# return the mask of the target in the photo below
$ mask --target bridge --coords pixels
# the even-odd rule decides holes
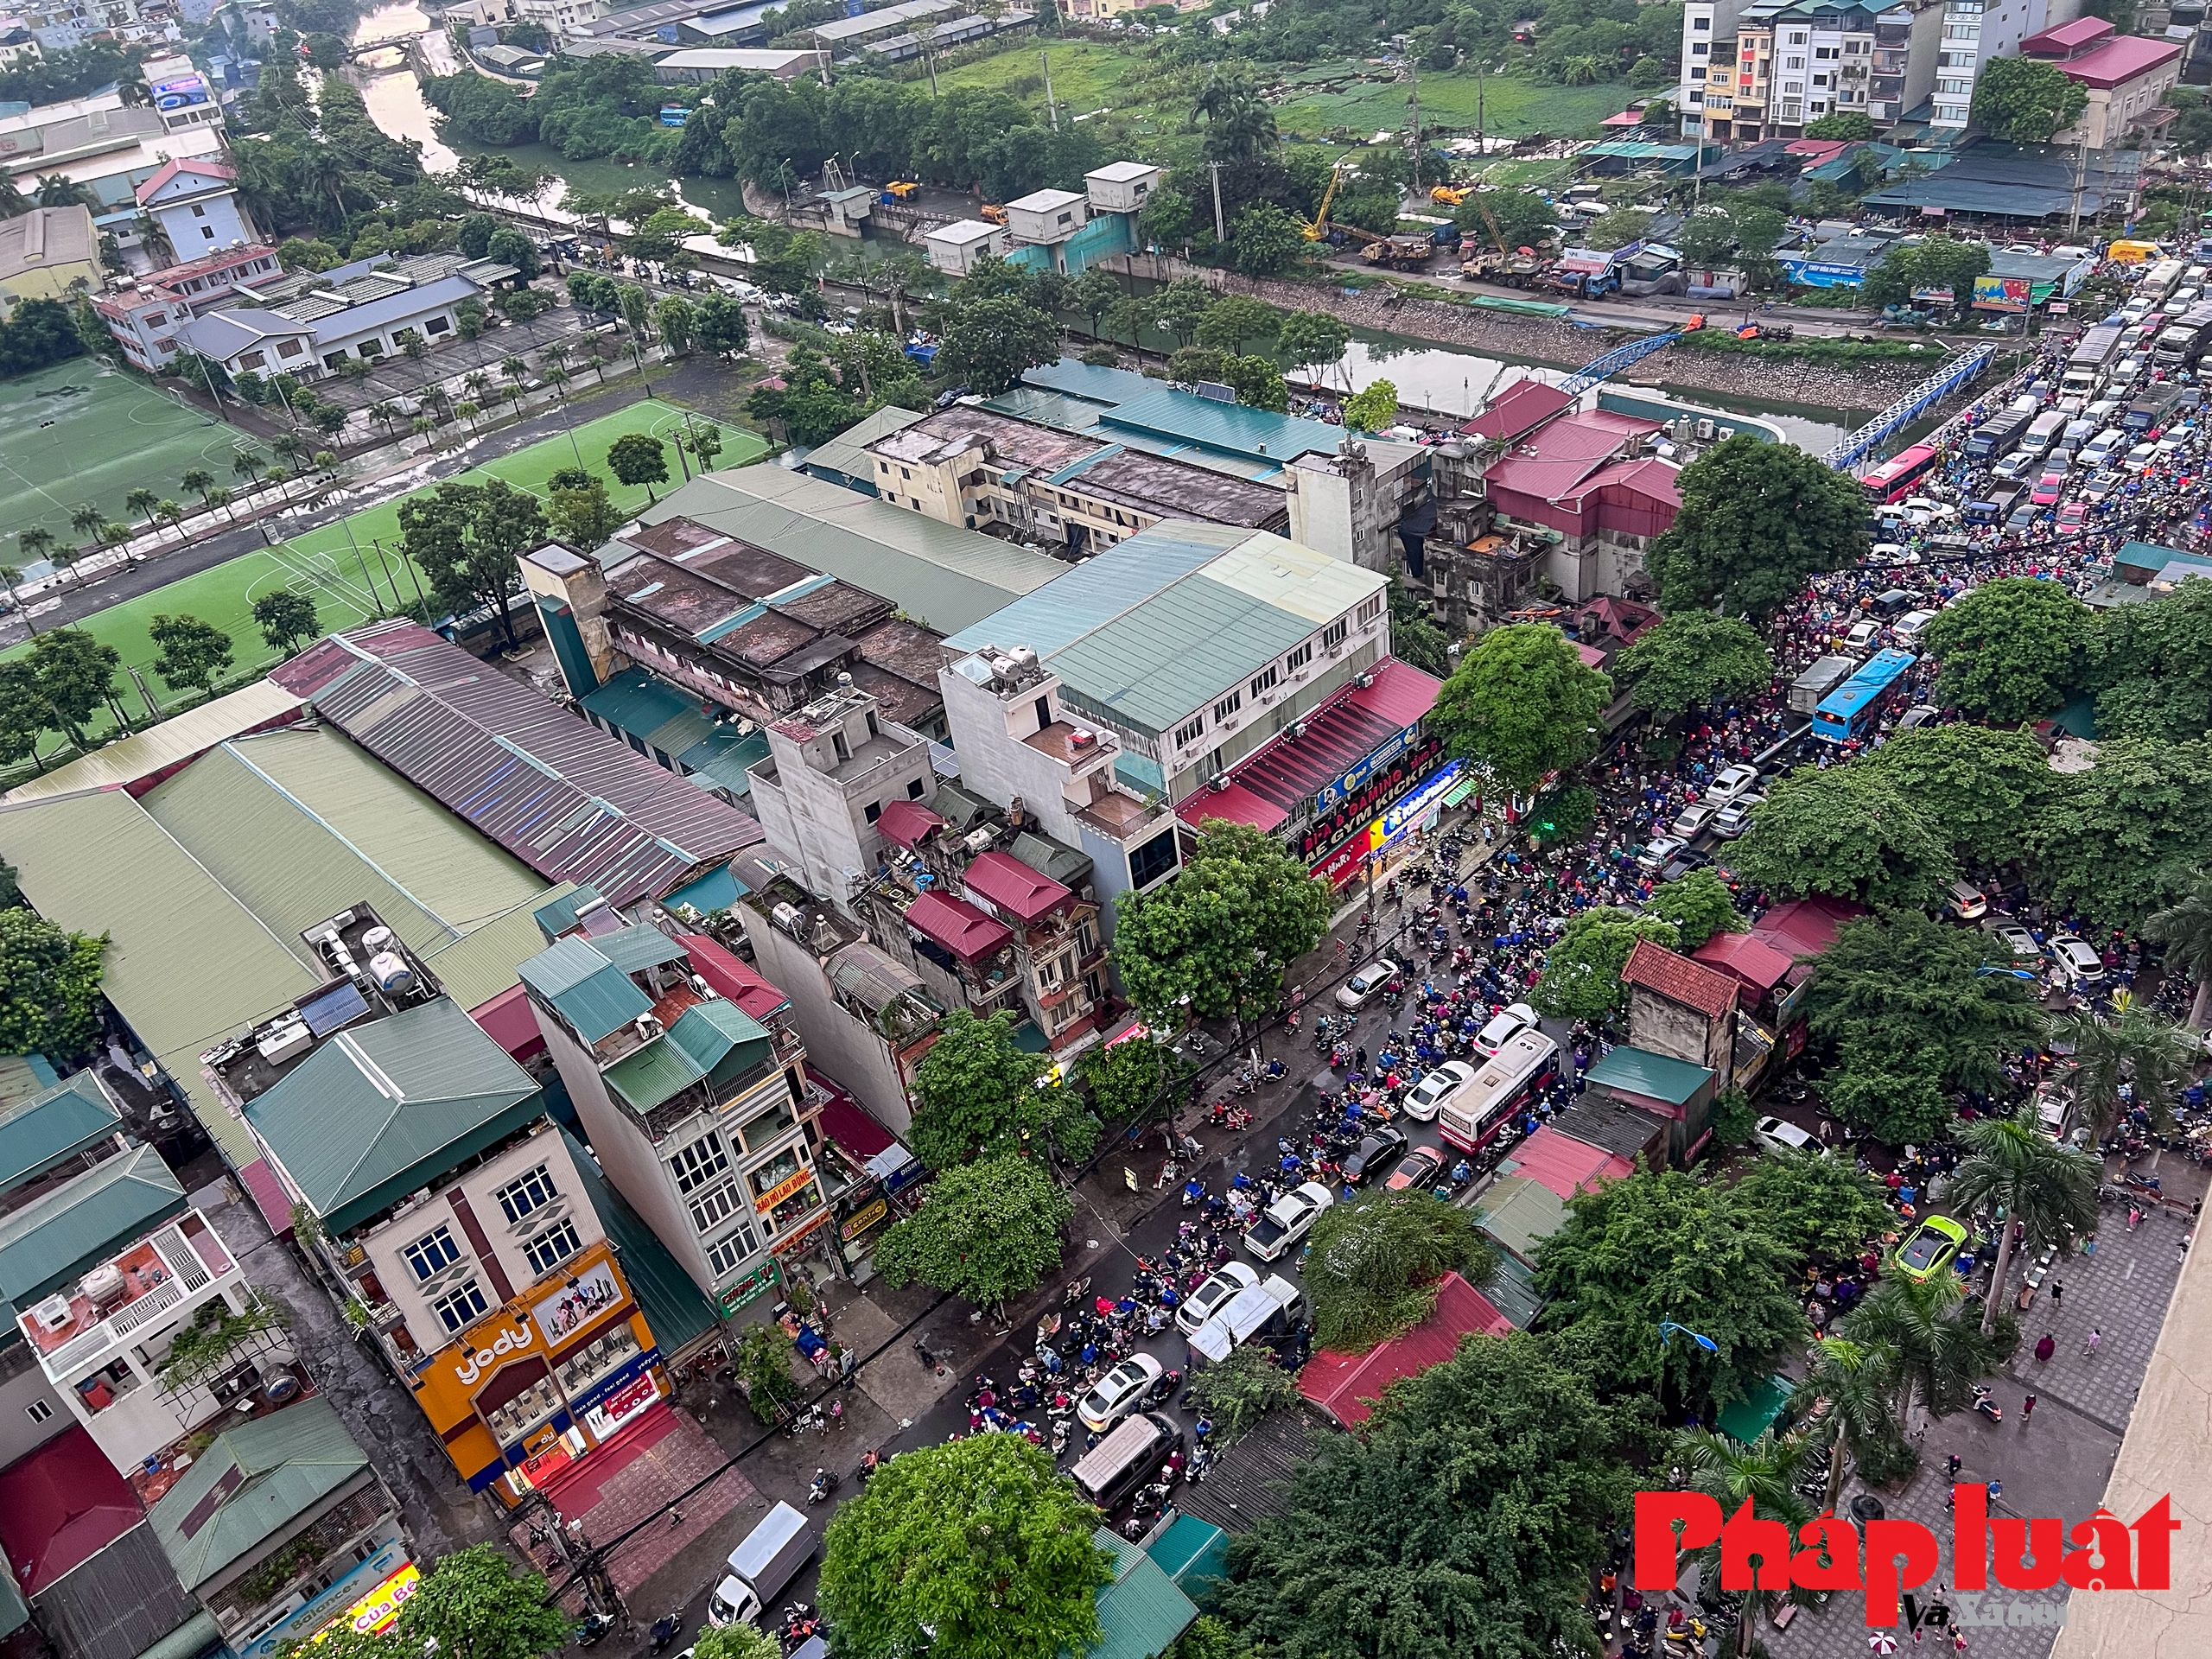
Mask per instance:
[[[1589,363],[1573,376],[1560,383],[1560,390],[1573,398],[1636,363],[1675,342],[1681,335],[1678,329],[1664,333],[1639,339],[1611,350]]]
[[[384,49],[398,49],[405,51],[418,36],[415,32],[396,36],[349,44],[346,55],[349,60]]]
[[[1940,370],[1840,442],[1821,458],[1833,469],[1845,470],[1862,460],[1933,405],[1979,377],[1994,361],[1997,347],[1986,342],[1951,359]]]

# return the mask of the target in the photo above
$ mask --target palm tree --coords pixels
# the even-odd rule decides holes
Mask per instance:
[[[376,401],[368,405],[365,412],[369,418],[386,424],[388,435],[396,435],[395,423],[400,413],[391,403],[385,401]]]
[[[277,454],[291,463],[297,471],[304,471],[303,458],[308,452],[307,445],[294,433],[288,432],[280,435],[271,441],[271,448]]]
[[[1892,1408],[1898,1352],[1884,1342],[1860,1343],[1835,1336],[1819,1338],[1808,1354],[1807,1376],[1798,1385],[1794,1401],[1806,1426],[1803,1432],[1811,1444],[1828,1449],[1829,1465],[1823,1512],[1832,1512],[1840,1500],[1847,1460],[1861,1464],[1868,1449],[1898,1440],[1901,1432]]]
[[[2051,1022],[2051,1040],[2072,1054],[2076,1098],[2088,1109],[2096,1135],[2101,1138],[2120,1116],[2122,1087],[2132,1082],[2135,1101],[2161,1122],[2168,1116],[2168,1097],[2199,1052],[2196,1039],[2182,1027],[2124,995],[2114,998],[2113,1016],[2106,1020],[2086,1010],[2072,1010]]]
[[[232,469],[234,477],[249,483],[261,476],[264,460],[258,452],[241,447],[233,452]]]
[[[543,347],[539,353],[539,364],[548,370],[565,367],[571,359],[571,349],[566,342],[556,341]]]
[[[518,415],[524,380],[527,378],[529,365],[524,358],[518,355],[509,355],[503,359],[500,365],[501,371],[510,381],[510,395],[515,404]]]
[[[480,370],[471,370],[462,377],[462,384],[470,398],[480,406],[485,399],[485,394],[491,385],[490,377]]]
[[[1954,1173],[1948,1201],[1961,1213],[1993,1211],[2001,1230],[1994,1274],[1980,1325],[1985,1336],[1991,1332],[2007,1287],[2016,1222],[2023,1224],[2024,1242],[2031,1253],[2050,1245],[2069,1254],[2075,1236],[2095,1230],[2100,1163],[2086,1153],[2054,1141],[2043,1132],[2036,1106],[2031,1101],[2010,1117],[1985,1117],[1955,1125],[1955,1136],[1970,1153]]]
[[[328,477],[335,478],[338,459],[334,451],[326,449],[315,451],[313,459],[317,470]]]
[[[416,416],[411,423],[411,430],[416,435],[425,436],[434,432],[436,423],[427,416]],[[422,453],[426,453],[430,447],[427,442]]]
[[[474,401],[464,400],[455,406],[455,415],[473,433],[474,418],[480,413],[480,406]]]
[[[1857,1343],[1885,1344],[1896,1351],[1894,1418],[1901,1426],[1908,1425],[1916,1402],[1932,1417],[1942,1416],[1967,1403],[1972,1382],[1996,1370],[1998,1360],[1994,1346],[1964,1310],[1964,1289],[1955,1274],[1945,1272],[1922,1282],[1894,1271],[1880,1279],[1874,1291],[1839,1326],[1837,1334]]]
[[[157,492],[142,486],[130,490],[124,499],[126,510],[133,513],[145,515],[146,527],[149,531],[154,526],[156,512],[160,499]]]
[[[263,474],[264,481],[281,487],[290,480],[294,474],[292,470],[281,462],[273,462],[268,466]]]
[[[1796,1478],[1812,1446],[1802,1435],[1777,1436],[1770,1427],[1748,1446],[1705,1428],[1679,1430],[1670,1445],[1671,1460],[1682,1473],[1686,1486],[1716,1499],[1724,1515],[1732,1515],[1749,1498],[1758,1518],[1783,1522],[1793,1540],[1815,1517],[1811,1507],[1796,1490]],[[1744,1656],[1751,1651],[1757,1612],[1764,1611],[1770,1592],[1747,1592],[1735,1637],[1735,1652]],[[1720,1559],[1719,1541],[1695,1553],[1704,1582],[1717,1582]],[[1812,1593],[1792,1591],[1788,1595],[1810,1601]]]
[[[2202,1030],[2212,1018],[2212,872],[2200,874],[2186,893],[2173,905],[2148,917],[2141,930],[2148,939],[2167,945],[2164,963],[2168,972],[2185,972],[2195,983],[2195,992],[2188,1022],[2192,1027]]]
[[[98,533],[105,522],[105,514],[99,506],[88,503],[80,505],[71,511],[70,523],[73,529],[83,536],[97,537]]]
[[[179,481],[181,488],[201,494],[204,505],[210,505],[209,493],[216,480],[214,475],[203,468],[195,467],[183,472]]]
[[[17,532],[19,549],[28,563],[50,558],[56,539],[51,531],[41,525],[33,525]]]
[[[208,493],[207,505],[212,508],[218,508],[224,511],[227,519],[234,522],[234,514],[232,511],[234,497],[232,492],[227,488],[217,487]]]
[[[5,587],[11,608],[21,609],[21,603],[16,594],[15,585],[22,580],[23,572],[19,567],[0,563],[0,586]],[[26,625],[29,625],[26,615]]]
[[[158,501],[153,511],[153,516],[170,523],[173,530],[181,532],[184,507],[175,499],[165,498]]]
[[[548,384],[553,385],[563,402],[566,401],[565,387],[570,378],[569,374],[563,367],[553,366],[544,370],[543,378]]]

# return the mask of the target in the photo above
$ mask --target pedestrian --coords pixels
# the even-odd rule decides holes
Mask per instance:
[[[1960,1471],[1961,1465],[1961,1459],[1954,1450],[1948,1453],[1946,1459],[1946,1471],[1948,1478],[1955,1479]]]
[[[2047,1362],[2055,1351],[2055,1333],[2046,1332],[2036,1344],[2033,1351],[2035,1357],[2038,1362]]]
[[[2131,1205],[2128,1216],[2127,1229],[2131,1232],[2134,1230],[2142,1218],[2143,1213],[2139,1206]]]
[[[2031,1416],[2038,1397],[2031,1393],[2024,1396],[2022,1409],[2022,1421],[2024,1425]]]
[[[2053,1309],[2056,1310],[2063,1301],[2063,1282],[2054,1278],[2051,1285],[2050,1295]]]
[[[844,1347],[840,1353],[839,1364],[843,1388],[849,1392],[856,1385],[857,1358],[855,1351],[849,1347]]]
[[[1868,1639],[1870,1653],[1878,1658],[1896,1654],[1898,1645],[1895,1637],[1885,1630],[1878,1630],[1870,1634]]]
[[[2082,1351],[2082,1357],[2094,1357],[2101,1346],[2101,1332],[2094,1327],[2086,1339]]]
[[[2179,1241],[2178,1252],[2178,1259],[2184,1262],[2193,1235],[2186,1232]]]
[[[1986,1483],[1987,1499],[1993,1505],[2002,1497],[2003,1487],[2001,1479],[1993,1478]]]

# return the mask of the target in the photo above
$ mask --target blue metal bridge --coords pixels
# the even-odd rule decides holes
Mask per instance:
[[[1680,330],[1671,330],[1637,340],[1609,352],[1585,365],[1573,376],[1560,384],[1560,390],[1573,398],[1636,363],[1674,343],[1681,337]]]
[[[1950,359],[1942,369],[1836,445],[1821,458],[1827,466],[1837,470],[1847,469],[1877,449],[1884,442],[1944,397],[1977,378],[1990,365],[1997,353],[1995,346],[1984,343]]]

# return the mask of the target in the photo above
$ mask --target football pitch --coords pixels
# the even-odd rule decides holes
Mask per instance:
[[[189,614],[224,629],[235,641],[232,677],[278,661],[251,619],[252,601],[276,588],[290,588],[314,599],[321,632],[339,632],[417,603],[417,577],[402,550],[398,510],[404,494],[265,549],[256,550],[72,623],[118,650],[124,664],[138,668],[159,695],[162,683],[151,667],[159,653],[147,631],[156,614]],[[618,438],[639,431],[666,438],[681,429],[688,412],[695,428],[701,416],[655,399],[631,405],[567,432],[458,475],[467,482],[495,477],[543,498],[552,474],[581,460],[605,480],[618,511],[632,514],[648,505],[647,489],[619,484],[606,467],[606,451]],[[767,443],[756,434],[725,423],[717,467],[746,464],[766,452]],[[119,681],[135,721],[143,725],[146,713],[126,678]],[[655,486],[660,495],[682,482],[683,473],[671,445],[671,486]]]

